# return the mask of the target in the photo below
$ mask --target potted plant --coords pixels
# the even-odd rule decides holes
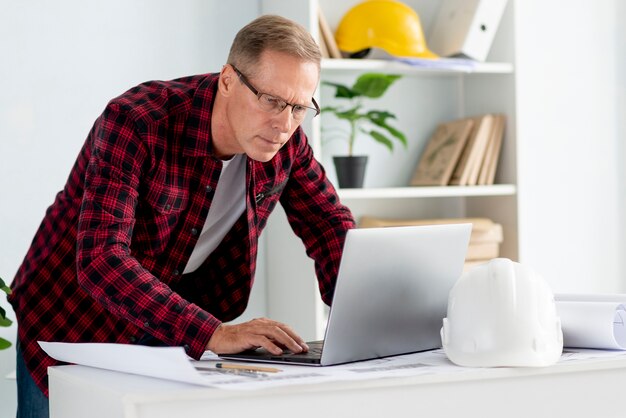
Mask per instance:
[[[11,325],[12,321],[6,317],[6,312],[0,305],[0,327],[7,327]],[[10,289],[0,277],[0,290],[4,291],[7,295],[11,293]],[[5,349],[11,346],[10,342],[0,337],[0,350]]]
[[[335,98],[348,101],[344,106],[325,106],[320,111],[332,114],[339,119],[346,121],[349,125],[349,134],[340,136],[348,143],[347,155],[333,157],[340,188],[362,187],[367,160],[367,156],[353,154],[355,141],[358,133],[368,136],[393,152],[394,139],[407,147],[407,141],[404,134],[388,124],[388,119],[396,119],[395,115],[387,111],[381,110],[364,110],[364,99],[377,99],[383,96],[390,86],[402,76],[378,73],[365,73],[360,75],[351,87],[333,82],[323,81],[323,85],[335,87]]]

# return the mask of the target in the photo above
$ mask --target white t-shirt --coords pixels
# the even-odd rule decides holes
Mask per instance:
[[[245,154],[237,154],[230,160],[222,161],[223,165],[209,212],[201,233],[183,273],[189,273],[195,271],[216,248],[244,211],[246,206],[245,194],[246,190],[245,180],[247,159]]]

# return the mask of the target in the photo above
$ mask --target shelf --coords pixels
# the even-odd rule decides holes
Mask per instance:
[[[322,72],[343,71],[370,71],[395,72],[405,74],[432,74],[447,75],[470,74],[508,74],[513,73],[513,65],[509,63],[497,63],[493,62],[477,63],[474,68],[455,69],[431,68],[418,67],[395,61],[368,59],[322,59]]]
[[[341,199],[378,199],[401,198],[421,198],[444,197],[460,197],[483,196],[507,196],[516,194],[516,186],[509,184],[498,184],[500,185],[480,186],[454,186],[432,187],[406,187],[384,188],[341,189],[337,189]]]

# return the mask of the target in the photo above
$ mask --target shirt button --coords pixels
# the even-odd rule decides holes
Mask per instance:
[[[206,191],[207,193],[211,193],[213,190],[212,186],[211,185],[207,185],[206,187]]]
[[[190,350],[190,346],[187,344],[186,344],[183,346],[184,350],[188,352]]]
[[[145,321],[144,324],[144,326],[148,328],[151,325],[149,321]]]
[[[172,275],[178,276],[180,273],[178,269],[174,269],[172,273],[174,274]]]
[[[135,343],[137,340],[137,338],[133,336],[132,335],[129,339],[130,343]]]
[[[191,234],[195,236],[198,235],[198,229],[194,228],[191,229]]]

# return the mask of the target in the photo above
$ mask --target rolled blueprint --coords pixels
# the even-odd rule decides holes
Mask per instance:
[[[564,342],[564,347],[626,350],[626,295],[604,295],[600,294],[590,295],[577,295],[569,294],[560,295],[555,295],[557,312],[561,319]]]

